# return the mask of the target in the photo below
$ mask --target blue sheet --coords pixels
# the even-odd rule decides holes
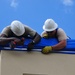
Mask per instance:
[[[33,50],[37,51],[41,51],[41,49],[45,46],[50,46],[54,45],[58,43],[58,40],[54,38],[46,39],[44,38],[43,37],[39,43],[35,45]],[[61,53],[68,54],[66,53],[71,54],[75,54],[75,39],[68,39],[67,42],[67,46],[63,49],[60,51],[53,51],[53,52],[57,53]],[[26,50],[28,43],[32,40],[30,39],[25,39],[24,45],[22,46],[18,46],[15,48],[13,49],[15,50],[22,51],[26,51]],[[9,44],[7,44],[7,45],[3,47],[4,46],[0,46],[0,50],[11,50],[9,46]]]

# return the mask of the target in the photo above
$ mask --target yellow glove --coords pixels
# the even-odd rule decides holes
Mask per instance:
[[[44,39],[45,38],[48,38],[48,34],[44,33],[46,34],[43,34]]]
[[[52,51],[52,47],[51,46],[47,46],[43,48],[41,52],[44,54],[47,54],[51,52]]]

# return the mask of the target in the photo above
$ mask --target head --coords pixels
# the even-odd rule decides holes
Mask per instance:
[[[54,21],[53,19],[47,19],[44,24],[43,26],[43,30],[47,32],[51,32],[51,33],[56,30],[58,26]]]
[[[20,36],[24,34],[25,30],[24,26],[20,21],[16,20],[14,20],[11,24],[10,26],[12,31],[15,35]]]

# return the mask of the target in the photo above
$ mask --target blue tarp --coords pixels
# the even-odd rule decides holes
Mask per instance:
[[[37,51],[41,51],[41,49],[45,46],[50,46],[54,45],[58,43],[58,40],[54,38],[46,39],[44,38],[43,37],[39,43],[35,45],[33,50]],[[64,53],[68,54],[66,53],[71,54],[75,54],[75,39],[68,39],[67,42],[67,46],[63,49],[59,51],[54,51],[52,52],[59,53],[63,53],[66,54]],[[26,51],[26,50],[28,43],[32,40],[30,39],[25,39],[24,45],[22,46],[15,46],[17,47],[13,49],[15,50],[22,51]],[[0,46],[0,50],[11,50],[9,46],[9,44],[7,44],[7,45],[3,47],[4,46]]]

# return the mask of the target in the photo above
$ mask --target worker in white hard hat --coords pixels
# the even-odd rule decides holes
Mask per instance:
[[[7,39],[11,37],[16,37],[16,38],[19,38],[22,37],[21,40],[17,39],[12,41],[11,40],[6,40],[6,41],[5,40],[4,41],[3,40],[2,41],[0,40],[0,44],[4,45],[3,44],[6,44],[9,41],[10,42],[11,41],[10,47],[12,48],[16,46],[14,44],[16,44],[16,45],[23,45],[24,44],[24,41],[25,39],[24,39],[25,37],[27,38],[27,37],[31,37],[32,38],[32,41],[29,43],[27,48],[28,51],[31,51],[31,49],[34,47],[34,44],[38,43],[40,41],[41,37],[36,31],[29,27],[29,26],[25,25],[19,21],[17,20],[12,21],[11,24],[3,29],[4,29],[2,30],[1,35],[0,35],[1,37],[6,37]],[[6,41],[7,41],[7,42]],[[2,43],[1,43],[2,42]]]
[[[51,46],[46,46],[42,49],[42,53],[47,54],[51,52],[53,50],[58,50],[63,49],[66,45],[66,40],[69,39],[66,34],[62,28],[58,28],[58,24],[52,19],[47,19],[44,24],[43,26],[43,30],[45,30],[41,33],[41,37],[46,38],[46,39],[49,38],[57,38],[59,42],[58,44]]]

